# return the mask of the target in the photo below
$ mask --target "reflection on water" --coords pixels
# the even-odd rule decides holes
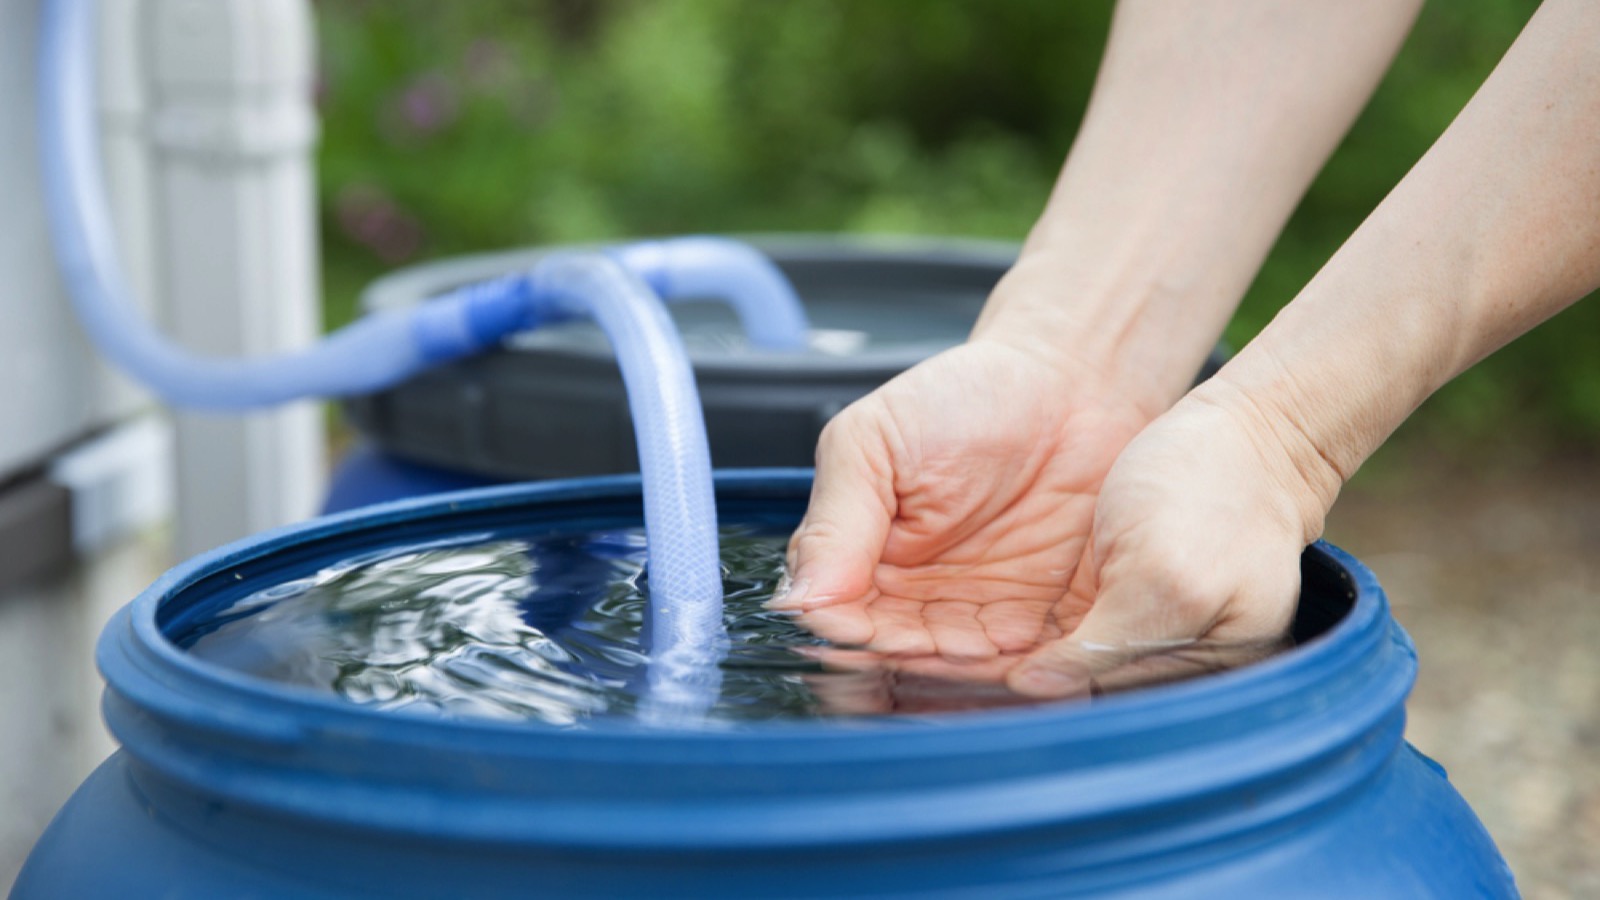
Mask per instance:
[[[418,548],[348,562],[250,595],[180,640],[196,656],[255,676],[327,691],[359,704],[451,717],[488,717],[575,726],[595,716],[633,716],[639,708],[649,659],[640,645],[648,594],[642,531],[619,530],[536,540],[499,540],[465,546]],[[991,672],[940,659],[892,659],[858,648],[834,647],[804,629],[792,615],[764,609],[782,574],[785,537],[725,529],[722,536],[726,620],[730,643],[720,698],[710,715],[712,722],[982,709],[1033,702],[1009,692]],[[1201,647],[1159,648],[1167,659],[1196,661],[1189,674],[1218,668]]]

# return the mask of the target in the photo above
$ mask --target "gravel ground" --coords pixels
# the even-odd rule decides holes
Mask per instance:
[[[1351,486],[1329,520],[1328,538],[1356,554],[1374,570],[1390,596],[1395,614],[1417,643],[1421,664],[1419,680],[1409,705],[1408,739],[1441,763],[1498,842],[1528,898],[1600,898],[1600,608],[1600,458],[1530,465],[1489,473],[1441,473],[1414,461]]]

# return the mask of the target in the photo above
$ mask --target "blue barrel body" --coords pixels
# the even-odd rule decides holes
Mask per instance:
[[[323,507],[323,513],[338,513],[383,502],[493,485],[501,482],[471,473],[408,461],[380,451],[367,443],[358,443],[342,455],[331,475]]]
[[[77,791],[34,849],[12,898],[631,897],[759,898],[1256,897],[1515,897],[1514,881],[1488,835],[1439,769],[1403,742],[1404,700],[1415,675],[1415,656],[1371,574],[1348,554],[1319,544],[1304,557],[1306,603],[1338,609],[1323,632],[1290,652],[1239,671],[1078,704],[879,720],[767,722],[700,731],[656,731],[618,720],[571,732],[534,723],[442,720],[382,712],[216,667],[186,655],[166,638],[253,590],[371,550],[499,529],[611,527],[641,521],[637,478],[620,477],[491,488],[375,506],[265,534],[200,557],[167,574],[113,619],[99,645],[107,721],[123,747]],[[807,500],[808,471],[724,473],[717,484],[723,521],[797,521]]]

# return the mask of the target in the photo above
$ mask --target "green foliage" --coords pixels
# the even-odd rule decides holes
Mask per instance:
[[[1111,5],[1033,0],[548,0],[323,0],[318,9],[323,62],[321,185],[330,324],[346,320],[360,285],[393,266],[432,257],[518,245],[694,231],[804,231],[889,232],[1021,238],[1040,209],[1086,104],[1109,21]],[[1390,76],[1290,223],[1227,335],[1237,347],[1296,292],[1440,133],[1498,60],[1534,7],[1532,0],[1438,0],[1430,4]],[[1526,432],[1583,440],[1600,439],[1600,307],[1591,302],[1567,313],[1463,377],[1423,410],[1424,430],[1461,443]]]

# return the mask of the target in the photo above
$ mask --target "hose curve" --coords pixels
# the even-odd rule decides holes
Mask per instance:
[[[644,717],[659,721],[682,721],[705,713],[720,693],[720,661],[728,644],[723,624],[721,571],[709,448],[692,369],[668,312],[642,279],[608,257],[592,254],[559,254],[544,261],[531,272],[532,294],[553,305],[560,314],[591,316],[606,333],[617,356],[633,420],[643,483],[650,597],[649,646],[651,662]]]
[[[636,430],[643,482],[651,593],[651,659],[646,717],[679,723],[710,708],[720,689],[719,662],[726,645],[721,606],[722,591],[709,449],[692,368],[661,297],[715,297],[732,302],[756,347],[794,350],[804,346],[807,326],[802,308],[780,271],[749,247],[725,239],[693,238],[649,242],[602,253],[557,253],[527,273],[467,286],[412,309],[368,316],[299,352],[253,359],[211,358],[190,353],[169,341],[130,303],[106,200],[94,111],[93,26],[97,0],[48,0],[43,11],[39,105],[42,163],[51,236],[77,317],[100,352],[171,404],[208,409],[247,409],[301,398],[365,393],[392,386],[433,365],[483,351],[518,331],[577,315],[594,318],[617,353]]]
[[[429,366],[490,348],[515,331],[542,324],[526,305],[527,296],[511,279],[465,288],[415,309],[368,316],[301,351],[245,360],[194,355],[170,341],[138,313],[119,260],[100,160],[95,98],[94,20],[99,0],[48,0],[42,11],[38,107],[42,174],[52,241],[75,313],[91,340],[109,360],[173,405],[219,410],[256,408],[306,397],[367,393],[397,384]],[[802,306],[779,270],[753,249],[725,238],[684,238],[620,247],[614,251],[667,297],[715,297],[733,304],[757,348],[794,349],[805,346],[807,328]]]

